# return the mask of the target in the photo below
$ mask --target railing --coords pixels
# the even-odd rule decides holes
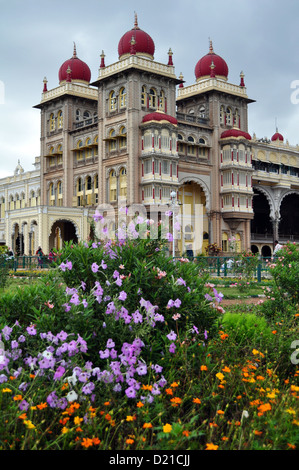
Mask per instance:
[[[201,256],[197,257],[187,256],[188,259],[198,264],[202,270],[208,272],[211,276],[224,277],[236,277],[236,274],[233,269],[232,265],[234,261],[234,257],[208,256]],[[259,262],[256,269],[253,277],[257,279],[258,282],[261,282],[262,276],[267,277],[269,276],[269,270],[267,262],[270,259],[265,257],[260,257]],[[176,259],[180,259],[183,257],[176,257]]]
[[[12,259],[10,259],[2,261],[3,264],[8,266],[11,270],[15,271],[20,270],[31,270],[44,269],[49,267],[50,263],[49,259],[45,256],[40,259],[39,258],[38,256],[20,256]]]

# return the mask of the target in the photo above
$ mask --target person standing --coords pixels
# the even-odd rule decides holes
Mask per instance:
[[[43,266],[43,257],[44,255],[41,247],[38,247],[38,251],[37,249],[36,254],[38,257],[38,266],[39,266],[41,270]]]
[[[273,253],[273,255],[276,255],[278,251],[282,249],[283,248],[283,244],[282,246],[276,239],[275,241],[275,245]]]

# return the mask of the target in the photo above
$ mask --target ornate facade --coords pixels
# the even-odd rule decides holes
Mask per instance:
[[[24,190],[25,198],[18,206],[10,204],[16,195],[10,179],[0,181],[0,202],[1,206],[0,241],[29,255],[40,244],[46,253],[53,247],[60,247],[63,240],[84,240],[90,236],[90,218],[98,206],[117,209],[121,200],[129,206],[134,204],[147,214],[159,216],[163,208],[169,205],[171,192],[176,191],[176,199],[184,215],[181,235],[175,249],[182,253],[190,249],[197,255],[210,243],[215,243],[229,253],[229,239],[235,239],[235,250],[251,249],[265,256],[271,255],[274,240],[299,239],[299,146],[291,147],[277,131],[271,139],[259,139],[248,134],[248,106],[255,101],[248,97],[242,71],[238,85],[228,81],[228,67],[224,59],[215,53],[211,41],[209,52],[194,65],[195,77],[194,84],[185,86],[182,74],[176,77],[172,50],[168,50],[166,64],[154,60],[155,44],[151,37],[140,29],[135,15],[134,27],[121,37],[118,44],[118,62],[106,65],[103,51],[97,78],[91,83],[91,72],[87,64],[78,57],[75,45],[73,56],[62,64],[58,73],[59,85],[50,90],[45,78],[41,101],[34,107],[40,110],[41,122],[41,155],[34,174],[28,175],[28,183],[15,174],[13,184],[24,184],[28,189]],[[34,185],[38,198],[32,214],[33,207],[30,202],[30,185]]]

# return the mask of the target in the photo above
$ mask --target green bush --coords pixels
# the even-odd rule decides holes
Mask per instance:
[[[226,312],[221,319],[221,325],[226,333],[232,336],[235,342],[239,345],[243,343],[250,344],[251,347],[259,347],[266,346],[268,341],[273,337],[270,327],[265,318],[254,313],[234,313]]]

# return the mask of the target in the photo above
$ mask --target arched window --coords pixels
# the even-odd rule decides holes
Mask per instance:
[[[16,209],[20,209],[20,199],[19,194],[16,194],[15,199],[15,207]]]
[[[109,133],[109,151],[113,151],[116,150],[116,134],[114,129],[112,129]]]
[[[232,112],[231,108],[228,107],[226,111],[226,124],[228,125],[232,125],[233,123],[233,119]]]
[[[55,129],[55,120],[54,113],[52,113],[50,114],[49,125],[50,131],[54,131]]]
[[[76,151],[76,156],[77,160],[82,160],[83,158],[83,151],[80,149],[83,147],[83,143],[82,140],[79,140],[77,144],[77,147],[78,151]]]
[[[116,109],[116,104],[117,104],[115,91],[113,90],[112,90],[109,95],[109,107],[110,111],[115,111]]]
[[[200,118],[204,118],[206,117],[205,110],[205,106],[201,105],[203,106],[200,106],[199,111],[199,116]]]
[[[62,148],[62,144],[59,144],[57,148],[57,164],[62,164],[62,155],[63,153]]]
[[[224,106],[221,106],[220,109],[220,124],[222,124],[222,126],[225,122],[225,115]]]
[[[146,87],[144,86],[142,86],[141,93],[141,104],[142,106],[146,106]]]
[[[163,90],[161,90],[159,98],[159,108],[161,111],[165,111],[165,94]]]
[[[57,116],[57,124],[59,129],[61,129],[63,126],[63,117],[62,110],[59,110]]]
[[[117,195],[117,185],[116,174],[115,170],[111,170],[109,174],[109,199],[111,202],[116,201]]]
[[[61,207],[62,205],[62,182],[60,181],[58,181],[57,186],[58,203],[58,206]]]
[[[153,108],[157,108],[157,97],[156,90],[152,88],[151,87],[149,94],[149,107]]]
[[[241,251],[241,237],[239,233],[238,232],[235,236],[235,248],[237,253],[240,253]]]
[[[84,110],[83,117],[84,121],[85,119],[89,119],[91,117],[90,112],[86,110],[85,112]]]
[[[94,204],[97,204],[98,202],[98,174],[95,174],[94,179]]]
[[[123,86],[123,88],[121,88],[119,96],[120,108],[122,108],[126,107],[126,90]]]
[[[121,168],[120,173],[120,178],[119,182],[120,188],[120,197],[122,198],[126,198],[127,194],[127,177],[126,170],[125,168]]]
[[[188,145],[187,149],[187,153],[190,155],[195,155],[195,151],[196,149],[194,145]],[[193,136],[188,136],[188,141],[190,144],[194,144],[195,140]]]
[[[225,232],[223,232],[222,237],[222,251],[227,252],[228,250],[228,234]]]
[[[123,125],[120,130],[120,137],[119,144],[120,148],[122,148],[126,147],[127,143],[127,138],[126,129]]]
[[[49,204],[50,206],[54,206],[55,204],[55,190],[54,185],[52,182],[49,187]]]
[[[81,114],[80,109],[77,109],[76,112],[76,121],[80,121],[81,119]]]

